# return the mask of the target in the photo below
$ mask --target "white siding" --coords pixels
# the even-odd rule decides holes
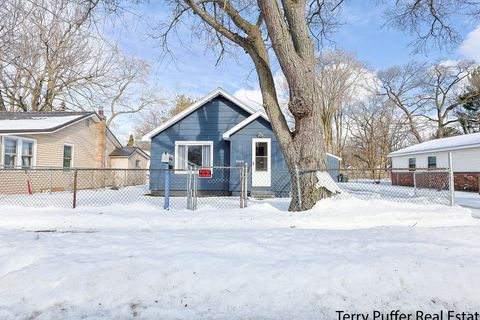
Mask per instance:
[[[452,151],[453,167],[454,172],[480,172],[480,148],[476,148],[474,149],[468,149]],[[430,156],[437,156],[437,168],[448,168],[448,152],[433,152],[431,153],[427,153],[412,155],[398,156],[392,157],[392,168],[408,168],[408,158],[416,158],[416,168],[428,168],[427,158]]]

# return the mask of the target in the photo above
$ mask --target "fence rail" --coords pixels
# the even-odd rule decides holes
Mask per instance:
[[[0,205],[20,205],[30,207],[38,207],[49,206],[71,208],[90,206],[99,206],[136,203],[153,205],[163,209],[173,210],[186,209],[194,210],[207,207],[224,208],[243,208],[247,206],[249,198],[263,199],[268,198],[291,198],[293,193],[298,195],[290,200],[302,202],[301,192],[292,193],[292,180],[296,188],[302,176],[311,172],[298,169],[292,174],[286,170],[273,170],[259,173],[243,165],[236,167],[214,167],[192,168],[188,170],[160,169],[103,169],[81,168],[70,169],[58,168],[0,168]],[[394,169],[350,169],[330,170],[325,174],[317,174],[318,186],[334,186],[334,196],[341,198],[380,199],[401,202],[410,202],[426,204],[453,204],[452,195],[452,175],[447,168],[396,168]],[[201,170],[210,170],[211,176],[203,177],[199,174]]]

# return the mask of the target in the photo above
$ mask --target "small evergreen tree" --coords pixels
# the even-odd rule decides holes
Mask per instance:
[[[170,116],[172,116],[172,117],[181,112],[192,105],[192,104],[196,101],[185,94],[181,93],[183,94],[180,94],[176,95],[173,108],[170,111]]]
[[[465,93],[459,97],[460,101],[465,100],[468,102],[462,104],[462,105],[456,113],[456,115],[461,126],[464,134],[480,132],[480,68],[477,68],[472,74],[469,78],[469,83],[466,88]]]
[[[135,142],[133,134],[131,134],[129,138],[129,140],[127,144],[127,147],[133,147],[135,144]]]

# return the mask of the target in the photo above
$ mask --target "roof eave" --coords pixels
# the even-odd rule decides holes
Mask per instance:
[[[236,132],[240,130],[247,125],[255,120],[259,117],[261,117],[267,121],[270,122],[267,115],[261,111],[256,112],[225,132],[221,137],[225,140],[229,140],[231,135],[235,134]]]
[[[391,153],[386,156],[388,157],[394,157],[398,156],[415,155],[428,153],[437,152],[443,152],[459,150],[471,149],[476,148],[480,148],[480,144],[473,144],[471,145],[467,145],[450,147],[446,148],[429,149],[418,151],[408,152],[396,153],[397,151]]]

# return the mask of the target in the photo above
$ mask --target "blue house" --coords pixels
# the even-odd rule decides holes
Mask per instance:
[[[193,164],[199,167],[214,167],[211,178],[198,179],[198,190],[200,194],[229,195],[238,193],[240,189],[240,170],[233,168],[242,166],[246,162],[250,172],[248,180],[249,190],[260,192],[268,192],[280,196],[287,196],[290,192],[290,179],[285,161],[279,145],[276,140],[269,119],[263,112],[254,110],[222,89],[218,88],[143,137],[144,140],[151,140],[150,183],[151,194],[162,194],[164,190],[164,176],[160,171],[152,170],[164,168],[161,161],[162,155],[166,152],[174,156],[175,173],[171,176],[171,188],[172,194],[178,193],[183,195],[187,182],[187,172],[189,164]],[[336,181],[341,159],[332,155],[328,155],[327,163],[332,177]]]

